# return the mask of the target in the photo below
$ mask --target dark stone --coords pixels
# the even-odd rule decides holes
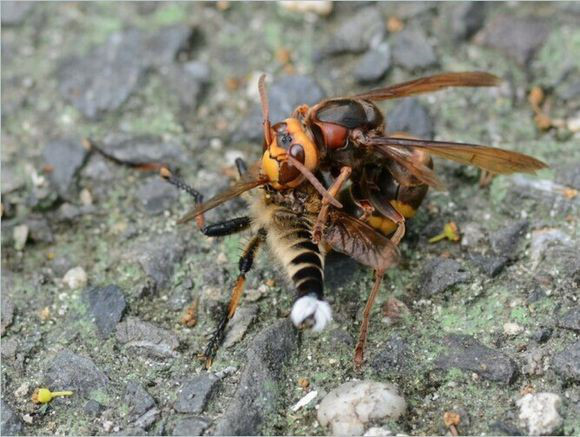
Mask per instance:
[[[390,56],[390,47],[385,43],[377,47],[369,50],[363,55],[355,69],[354,73],[356,80],[362,83],[366,83],[375,82],[383,78],[391,66]]]
[[[488,256],[472,253],[469,257],[472,262],[484,273],[488,276],[492,278],[498,275],[504,268],[508,262],[508,258],[503,256]]]
[[[29,14],[33,7],[36,2],[28,1],[2,1],[2,5],[0,9],[1,13],[1,24],[4,26],[15,26],[21,24],[24,20]]]
[[[136,88],[148,68],[172,63],[181,48],[188,44],[192,32],[188,27],[182,25],[163,29],[154,34],[147,34],[139,30],[133,29],[113,34],[105,43],[92,49],[87,55],[70,57],[62,62],[58,70],[59,90],[61,94],[89,119],[97,119],[105,112],[118,109]]]
[[[580,98],[580,80],[576,80],[572,79],[571,82],[567,81],[560,84],[556,87],[555,92],[558,97],[566,101],[571,102],[575,102],[577,103]]]
[[[554,356],[552,364],[555,370],[559,375],[568,380],[576,381],[576,382],[580,380],[580,341],[571,344],[559,353]]]
[[[419,29],[407,28],[394,36],[392,43],[392,55],[394,64],[411,71],[417,69],[423,69],[436,66],[438,62],[436,54],[423,31]]]
[[[333,329],[328,332],[327,337],[328,335],[328,340],[330,344],[333,349],[344,348],[350,348],[354,347],[355,343],[353,336],[346,331],[342,329]]]
[[[148,179],[137,189],[137,195],[141,202],[143,208],[146,213],[150,215],[157,215],[168,209],[171,205],[175,203],[179,195],[179,191],[173,186],[158,177],[153,177]]]
[[[0,336],[3,336],[5,333],[7,328],[13,323],[15,310],[15,306],[12,300],[8,294],[6,288],[2,287],[3,288],[2,292],[0,296],[1,301],[0,310]]]
[[[516,378],[518,371],[516,364],[510,357],[499,351],[487,347],[478,342],[475,338],[467,335],[451,334],[443,338],[442,342],[447,350],[438,356],[435,362],[435,368],[447,370],[457,368],[466,372],[474,372],[484,379],[511,384]]]
[[[83,412],[90,417],[96,417],[106,408],[98,402],[94,400],[90,399],[85,404],[83,408]]]
[[[454,285],[461,283],[468,282],[471,277],[470,273],[463,268],[457,261],[445,258],[436,258],[427,262],[424,267],[420,279],[418,288],[420,293],[428,296],[443,292]]]
[[[132,380],[128,382],[125,390],[124,399],[129,408],[128,416],[131,421],[135,420],[157,405],[156,404],[153,398],[139,382]]]
[[[114,110],[120,107],[135,89],[146,69],[147,64],[139,55],[143,41],[143,32],[134,29],[123,32],[113,34],[104,44],[97,47],[84,56],[76,56],[64,60],[58,69],[59,90],[62,96],[71,103],[86,117],[90,119],[98,119],[104,112]]]
[[[118,322],[120,321],[126,308],[126,302],[124,294],[118,286],[114,285],[110,285],[105,287],[97,287],[87,290],[86,296],[91,314],[101,336],[104,338],[108,337],[113,331]]]
[[[133,317],[128,317],[125,321],[118,324],[116,328],[116,337],[118,341],[139,354],[146,354],[155,358],[170,358],[179,356],[176,350],[180,344],[177,337],[173,332],[162,329],[150,323],[142,321]]]
[[[209,422],[206,418],[200,417],[185,417],[177,420],[173,429],[172,436],[198,436],[202,435],[204,431],[208,428]]]
[[[451,8],[451,13],[450,32],[455,40],[464,40],[468,39],[481,29],[485,20],[487,7],[486,2],[480,1],[476,1],[472,2],[465,2],[453,3]]]
[[[529,223],[526,219],[521,221],[514,222],[499,230],[494,232],[490,236],[491,244],[492,248],[497,255],[506,256],[510,259],[516,258],[519,243],[521,238],[524,234],[528,227]]]
[[[417,137],[427,139],[432,139],[434,135],[434,129],[432,120],[426,107],[420,103],[417,99],[411,98],[402,100],[395,105],[392,111],[387,114],[386,126],[389,132],[402,131]]]
[[[400,373],[404,368],[408,367],[409,353],[409,348],[406,342],[399,335],[392,335],[381,348],[379,352],[371,359],[371,366],[378,372],[388,372],[393,371]]]
[[[262,425],[267,418],[278,410],[283,388],[282,384],[286,381],[283,371],[283,367],[297,347],[297,333],[289,320],[285,319],[276,322],[262,331],[254,340],[247,353],[246,367],[242,375],[234,398],[227,408],[225,413],[219,421],[216,427],[215,435],[258,435]]]
[[[160,410],[157,408],[151,408],[142,415],[135,420],[133,426],[138,429],[146,430],[149,428],[156,422],[160,415]],[[143,435],[142,433],[135,435]]]
[[[192,61],[188,63],[169,66],[168,68],[163,71],[164,77],[172,90],[178,96],[183,109],[195,109],[203,92],[211,77],[211,73],[208,65],[202,62],[196,61]],[[191,117],[190,113],[187,117]]]
[[[180,413],[185,413],[198,414],[202,412],[206,406],[216,388],[217,388],[220,380],[217,376],[209,373],[205,373],[184,382],[179,389],[176,402],[174,406],[175,410]]]
[[[524,435],[514,424],[501,421],[496,421],[490,425],[490,430],[489,435],[513,436],[520,436]]]
[[[131,250],[145,272],[154,282],[158,291],[168,286],[173,274],[175,266],[181,261],[185,252],[185,244],[175,232],[151,236],[146,242],[140,242]]]
[[[551,337],[553,333],[553,329],[551,328],[542,328],[538,330],[533,332],[531,336],[532,339],[539,343],[544,343],[551,338]]]
[[[51,170],[49,174],[49,178],[61,197],[67,198],[74,187],[75,179],[79,170],[83,165],[87,156],[87,152],[78,139],[68,138],[61,138],[47,143],[43,152],[43,158],[45,163],[50,166]]]
[[[503,51],[522,65],[526,65],[533,57],[536,52],[545,42],[550,32],[550,26],[547,17],[537,17],[531,16],[521,17],[505,14],[499,14],[486,23],[482,31],[477,37],[477,41],[486,46]]]
[[[348,18],[340,24],[336,31],[332,34],[328,43],[317,55],[316,58],[345,53],[360,53],[372,47],[376,46],[383,40],[386,30],[384,20],[380,11],[373,7],[368,7],[359,10],[355,15]]]
[[[272,124],[288,118],[294,109],[301,104],[314,105],[324,98],[325,94],[317,82],[311,76],[295,75],[293,76],[281,76],[275,79],[268,91],[270,115],[270,120]],[[260,141],[263,137],[261,108],[259,104],[255,104],[249,115],[236,130],[233,136],[233,143],[244,140],[251,141]]]
[[[47,367],[45,371],[43,380],[44,384],[54,390],[70,390],[81,396],[88,396],[92,390],[103,389],[108,386],[109,380],[105,374],[99,369],[90,358],[78,355],[68,350],[62,350],[51,360],[47,360]]]
[[[167,165],[172,168],[177,165],[188,164],[189,160],[184,147],[180,144],[172,140],[167,140],[157,136],[146,135],[136,136],[120,133],[114,133],[106,136],[100,141],[99,146],[106,152],[118,159],[138,163],[162,163]]]
[[[13,412],[12,408],[2,399],[1,402],[1,430],[0,434],[3,436],[21,435],[23,431],[23,424],[19,416]],[[3,4],[2,9],[5,8]]]
[[[28,227],[29,232],[28,237],[29,240],[34,242],[41,243],[49,243],[49,244],[54,242],[54,237],[50,226],[47,220],[40,216],[31,216],[24,222]]]
[[[574,307],[569,311],[561,317],[557,318],[557,326],[561,328],[577,331],[580,331],[580,307]]]

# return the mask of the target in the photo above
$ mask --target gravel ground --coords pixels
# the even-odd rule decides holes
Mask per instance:
[[[2,3],[2,434],[121,434],[126,435],[265,434],[322,435],[338,428],[317,422],[317,407],[328,393],[368,393],[398,400],[397,415],[357,415],[355,428],[376,434],[580,434],[579,250],[580,168],[580,9],[578,3],[335,3],[330,11],[297,11],[275,3]],[[80,147],[82,138],[91,137],[121,157],[168,161],[194,186],[209,196],[228,186],[234,158],[255,159],[261,150],[256,81],[261,72],[268,73],[273,120],[284,118],[296,104],[318,102],[323,96],[344,95],[438,71],[485,70],[505,79],[498,89],[456,90],[385,104],[390,126],[426,137],[491,144],[528,153],[551,165],[534,176],[496,177],[488,188],[478,188],[479,171],[438,160],[436,166],[449,191],[430,193],[401,246],[405,262],[390,271],[372,316],[366,363],[361,374],[352,370],[352,352],[365,299],[372,283],[371,272],[345,257],[332,256],[327,265],[327,294],[336,319],[322,335],[296,332],[286,319],[294,297],[265,252],[258,257],[239,313],[210,373],[202,371],[196,356],[203,349],[237,272],[237,260],[247,235],[207,240],[190,226],[176,226],[176,220],[191,206],[191,200],[152,176],[114,165]],[[36,387],[73,390],[73,395],[39,406],[30,401]],[[552,120],[550,129],[542,129],[527,98],[534,85],[545,91],[541,111]],[[458,224],[462,242],[427,243],[450,220]],[[244,206],[240,199],[208,214],[209,221],[232,216]],[[191,302],[197,303],[197,323],[183,324],[181,318]],[[308,394],[309,404],[291,408]]]

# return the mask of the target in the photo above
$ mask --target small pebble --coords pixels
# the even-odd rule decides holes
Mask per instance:
[[[510,322],[503,324],[503,330],[505,334],[511,336],[515,336],[523,332],[524,328],[520,325],[516,323]]]
[[[522,426],[526,426],[530,435],[553,435],[558,428],[562,423],[562,419],[558,411],[561,404],[561,397],[553,393],[542,392],[542,393],[527,394],[517,401],[516,403],[520,410],[519,415],[519,419]]]
[[[395,420],[406,411],[406,400],[400,395],[396,386],[373,381],[352,381],[343,384],[329,393],[320,403],[318,411],[318,420],[322,426],[330,425],[333,435],[363,435],[365,426],[368,422],[389,419]]]
[[[331,1],[322,1],[314,0],[312,1],[280,1],[279,3],[281,8],[294,12],[303,13],[307,13],[311,12],[321,16],[325,16],[329,15],[332,11],[333,6]]]
[[[14,246],[16,250],[22,250],[24,247],[28,238],[29,233],[29,229],[27,225],[23,224],[24,225],[19,225],[14,227],[13,232]]]
[[[88,281],[87,274],[83,268],[78,266],[67,271],[63,278],[63,282],[72,290],[82,288],[86,286]]]
[[[81,204],[85,206],[91,206],[93,202],[93,198],[91,192],[87,189],[86,188],[81,191],[79,196]]]
[[[315,390],[310,392],[298,401],[295,405],[291,407],[291,412],[295,412],[304,407],[308,405],[311,401],[315,399],[318,394],[319,393]]]

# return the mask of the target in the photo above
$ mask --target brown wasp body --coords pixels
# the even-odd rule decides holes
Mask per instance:
[[[433,170],[432,155],[479,167],[492,173],[532,172],[545,167],[544,163],[524,154],[491,147],[471,144],[423,140],[398,132],[387,132],[384,117],[374,102],[431,92],[450,87],[493,86],[500,81],[495,75],[479,72],[439,74],[348,97],[327,99],[311,107],[300,106],[284,121],[271,126],[263,75],[259,83],[263,114],[264,148],[261,160],[247,172],[242,162],[237,163],[242,178],[229,189],[204,203],[200,194],[163,168],[162,177],[195,197],[196,206],[181,219],[182,223],[194,219],[203,233],[210,236],[222,236],[250,228],[254,233],[240,260],[240,273],[234,287],[228,307],[205,353],[209,365],[223,338],[227,322],[234,314],[242,294],[246,274],[261,243],[266,242],[295,287],[297,296],[291,314],[293,324],[320,330],[331,320],[330,306],[323,298],[323,271],[325,254],[331,249],[344,253],[375,270],[375,282],[367,302],[355,352],[355,366],[362,365],[371,307],[379,290],[383,272],[397,262],[399,255],[397,246],[405,232],[405,221],[414,215],[430,187],[442,187]],[[226,201],[258,187],[263,188],[250,197],[250,215],[212,225],[204,225],[203,213]]]

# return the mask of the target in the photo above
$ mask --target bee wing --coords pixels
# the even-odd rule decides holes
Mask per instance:
[[[492,74],[484,72],[449,72],[430,76],[429,76],[390,86],[373,90],[353,96],[353,97],[373,101],[399,98],[437,91],[443,89],[450,87],[473,87],[494,86],[500,83],[501,79]]]
[[[261,178],[260,177],[256,178],[252,177],[251,179],[247,178],[244,178],[236,183],[232,186],[205,202],[198,205],[186,213],[178,222],[180,224],[185,223],[231,199],[238,197],[245,192],[264,184],[268,182],[267,179]]]
[[[409,150],[413,148],[423,149],[433,155],[458,162],[462,164],[473,165],[493,173],[508,174],[519,172],[533,173],[537,170],[548,167],[545,163],[525,154],[487,146],[471,144],[390,137],[372,137],[368,139],[368,144],[385,157],[393,159],[410,170],[412,174],[429,185],[433,185],[431,179],[432,170],[428,172],[411,163]]]
[[[390,239],[379,233],[374,229],[365,223],[349,215],[336,210],[332,210],[329,215],[330,221],[324,232],[323,238],[334,250],[348,255],[362,264],[373,268],[377,270],[385,270],[391,266],[398,263],[400,256],[398,248]]]

